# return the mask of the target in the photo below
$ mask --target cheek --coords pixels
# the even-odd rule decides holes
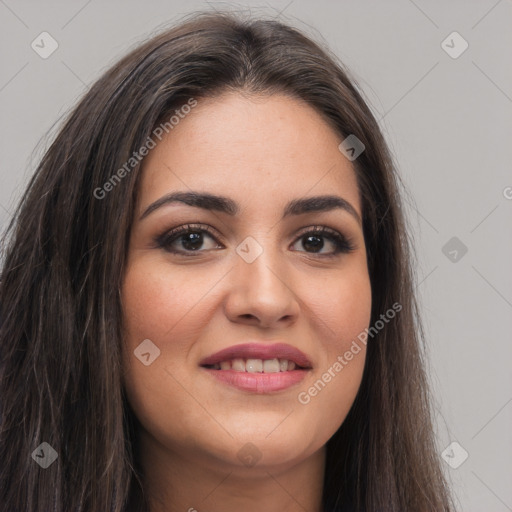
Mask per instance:
[[[124,335],[123,358],[124,375],[123,382],[130,404],[139,420],[149,432],[161,432],[163,424],[175,439],[186,436],[189,429],[186,419],[172,412],[176,410],[190,410],[190,397],[178,383],[185,380],[178,372],[188,372],[187,360],[191,344],[203,327],[201,323],[207,317],[201,309],[205,295],[219,278],[210,275],[200,279],[194,278],[191,270],[180,268],[173,272],[169,271],[169,264],[142,256],[139,260],[135,259],[128,265],[122,290]],[[134,354],[141,342],[150,339],[160,350],[159,355],[147,366],[140,362]],[[199,424],[204,420],[202,410],[190,411],[189,416],[196,416],[194,420]]]
[[[169,266],[164,263],[147,261],[144,264],[142,259],[128,267],[123,288],[123,300],[124,322],[126,329],[126,342],[133,349],[136,344],[147,338],[157,340],[161,343],[171,336],[177,342],[172,344],[176,349],[180,348],[179,342],[183,337],[176,334],[187,321],[190,315],[198,305],[208,289],[212,287],[214,280],[207,278],[199,280],[192,277],[189,271],[179,269],[175,272],[169,272]],[[191,328],[188,323],[187,330]]]
[[[154,271],[152,266],[143,267],[140,263],[135,263],[128,268],[125,278],[123,290],[123,308],[125,315],[125,324],[128,330],[128,341],[140,334],[149,338],[160,325],[180,313],[176,309],[175,299],[176,283],[171,283],[162,277],[165,273],[160,274]],[[154,322],[155,318],[159,318],[159,322]]]
[[[318,326],[324,333],[324,345],[327,350],[342,350],[369,325],[371,314],[372,298],[371,285],[365,262],[359,260],[340,271],[339,275],[333,275],[312,287],[308,294],[308,303],[312,316],[317,318]],[[311,286],[316,283],[307,283]]]
[[[360,386],[365,364],[366,354],[365,333],[370,323],[372,299],[371,286],[365,263],[359,262],[340,273],[337,279],[329,279],[310,296],[311,315],[316,326],[317,338],[322,347],[314,377],[308,384],[300,389],[297,396],[298,405],[317,419],[312,420],[316,428],[324,433],[324,438],[331,437],[344,420],[352,405]]]

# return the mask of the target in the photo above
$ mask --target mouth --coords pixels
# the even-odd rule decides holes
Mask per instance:
[[[302,381],[312,366],[306,355],[296,348],[286,344],[267,345],[255,343],[249,343],[226,348],[200,361],[200,367],[204,368],[212,376],[223,383],[236,388],[256,393],[266,393],[286,389]]]
[[[241,372],[256,373],[276,373],[296,370],[303,370],[308,369],[298,365],[293,361],[286,359],[280,359],[276,358],[272,359],[263,359],[249,358],[245,359],[241,358],[233,358],[235,359],[220,361],[222,362],[209,365],[202,365],[203,367],[214,370],[219,370],[223,371],[228,370],[232,370]]]

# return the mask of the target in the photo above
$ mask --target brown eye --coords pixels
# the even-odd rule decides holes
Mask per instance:
[[[195,255],[192,253],[198,253],[213,249],[222,248],[210,230],[208,226],[201,227],[187,225],[168,231],[157,237],[156,242],[158,246],[171,253],[187,255]]]
[[[300,244],[300,245],[306,252],[323,256],[334,256],[340,253],[348,253],[354,250],[353,246],[345,236],[336,231],[326,227],[317,227],[300,235],[294,245]],[[293,249],[297,251],[301,249]]]

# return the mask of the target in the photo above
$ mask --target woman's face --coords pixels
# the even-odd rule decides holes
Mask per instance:
[[[308,104],[283,95],[246,98],[234,93],[199,102],[146,157],[130,243],[127,268],[122,292],[125,330],[124,377],[129,401],[142,426],[142,441],[180,458],[213,467],[264,468],[296,464],[319,451],[344,421],[360,385],[366,354],[364,343],[353,343],[370,322],[371,293],[361,221],[361,206],[354,168],[337,148],[342,140]],[[161,198],[178,193],[195,195],[172,201]],[[185,235],[170,231],[190,225]]]

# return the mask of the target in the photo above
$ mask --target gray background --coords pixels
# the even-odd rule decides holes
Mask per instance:
[[[512,239],[510,230],[512,211],[512,65],[512,0],[441,1],[409,0],[376,1],[292,0],[265,2],[135,1],[28,1],[0,0],[0,39],[1,49],[0,101],[1,113],[0,227],[4,227],[48,141],[46,133],[55,134],[59,120],[102,72],[126,51],[159,28],[196,9],[252,6],[250,11],[279,17],[329,45],[353,72],[380,123],[409,192],[408,212],[418,255],[418,288],[429,344],[429,372],[437,401],[438,455],[454,440],[470,455],[462,464],[462,449],[445,452],[443,463],[463,512],[512,512],[512,343]],[[48,31],[60,46],[51,56],[43,60],[30,46],[42,31]],[[458,58],[449,57],[441,43],[455,30],[470,44]],[[454,52],[462,48],[460,41],[447,39]],[[441,250],[452,237],[457,237],[455,244]],[[463,256],[461,243],[469,249]]]

